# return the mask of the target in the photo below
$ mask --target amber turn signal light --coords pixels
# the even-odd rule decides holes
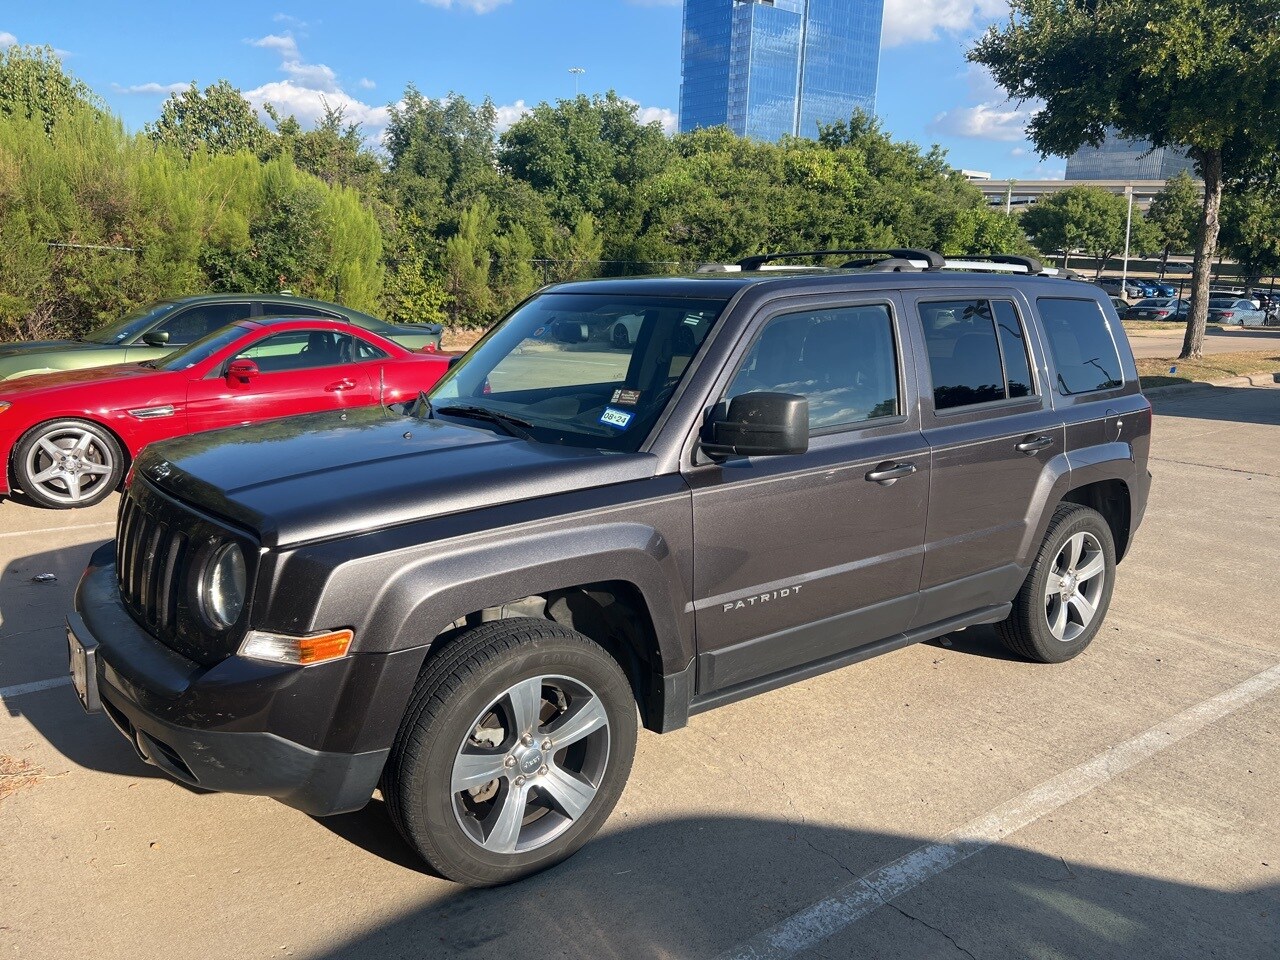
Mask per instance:
[[[241,656],[290,664],[308,665],[340,658],[347,654],[354,637],[353,630],[342,629],[304,637],[296,637],[250,630],[239,650]]]

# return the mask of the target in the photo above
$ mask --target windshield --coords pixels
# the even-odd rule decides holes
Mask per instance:
[[[219,329],[192,343],[156,360],[145,363],[156,369],[170,371],[178,371],[188,369],[204,361],[244,336],[246,329],[238,324],[233,324]]]
[[[446,374],[429,396],[437,416],[467,418],[449,408],[472,407],[519,418],[536,441],[620,451],[637,450],[669,401],[724,307],[726,301],[594,294],[550,293],[528,302],[488,335]]]
[[[162,301],[138,308],[119,319],[92,331],[83,338],[86,342],[104,344],[120,344],[132,339],[147,329],[177,306],[174,302]]]

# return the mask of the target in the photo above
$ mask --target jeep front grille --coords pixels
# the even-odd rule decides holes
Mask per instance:
[[[122,599],[137,621],[162,640],[170,642],[176,639],[179,594],[185,581],[189,543],[188,535],[153,513],[131,496],[122,497],[118,523],[117,568]]]

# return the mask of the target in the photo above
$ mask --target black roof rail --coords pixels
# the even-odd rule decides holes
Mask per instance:
[[[740,260],[739,265],[743,271],[755,271],[767,263],[777,260],[822,256],[886,257],[895,259],[925,262],[927,270],[941,270],[945,265],[945,258],[940,254],[930,250],[903,248],[895,249],[837,249],[787,252],[753,255]]]
[[[1021,255],[1005,254],[967,254],[952,258],[958,260],[984,261],[999,264],[1024,267],[1028,275],[1037,275],[1043,273],[1044,268],[1041,261],[1033,257]]]

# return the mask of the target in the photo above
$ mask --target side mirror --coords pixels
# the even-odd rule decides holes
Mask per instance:
[[[758,392],[737,396],[730,402],[727,415],[706,424],[700,448],[712,457],[741,456],[769,456],[805,453],[809,443],[809,424],[808,401],[803,397],[784,393]]]
[[[160,347],[168,344],[170,337],[169,331],[152,330],[144,334],[142,338],[143,343],[150,346]]]
[[[253,360],[245,358],[233,359],[228,366],[226,377],[229,384],[247,384],[260,374],[257,364]]]

